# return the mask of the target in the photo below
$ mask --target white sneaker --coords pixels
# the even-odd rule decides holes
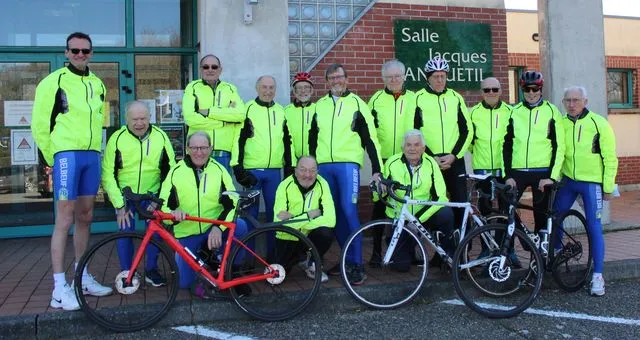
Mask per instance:
[[[76,310],[80,309],[79,303],[74,291],[72,287],[66,284],[62,288],[58,290],[54,289],[51,300],[50,305],[53,308],[61,308],[68,311]]]
[[[605,285],[603,277],[600,277],[592,279],[591,284],[590,294],[592,295],[599,296],[603,296],[605,293]]]
[[[311,263],[311,265],[306,266],[305,271],[306,275],[311,279],[315,279],[316,272],[315,263]],[[321,272],[321,282],[324,283],[328,281],[329,279],[326,273],[325,272]]]
[[[83,294],[86,295],[98,296],[98,297],[110,295],[113,291],[113,289],[109,287],[102,285],[95,280],[94,276],[89,274],[87,278],[83,278],[83,282],[82,286]]]

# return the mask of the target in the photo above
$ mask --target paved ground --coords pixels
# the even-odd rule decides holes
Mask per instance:
[[[49,305],[53,283],[49,253],[49,238],[31,238],[29,239],[14,239],[0,240],[0,325],[8,320],[31,319],[43,318],[53,313],[62,313],[59,316],[81,312],[67,312],[51,309]],[[635,276],[635,273],[640,273],[640,261],[634,261],[640,259],[640,228],[640,195],[639,191],[622,192],[622,196],[612,201],[612,224],[605,229],[612,231],[605,233],[607,270],[611,269],[609,274],[622,278]],[[326,258],[328,268],[337,261],[339,251],[335,245]],[[72,265],[73,256],[71,242],[71,238],[67,250],[65,263]],[[330,282],[322,287],[331,288],[338,288],[342,285],[338,279],[332,278]],[[434,271],[430,273],[429,280],[441,280],[445,277]],[[71,278],[72,268],[69,268],[67,277]],[[626,271],[626,274],[619,274],[619,270]],[[188,295],[183,298],[189,299]]]

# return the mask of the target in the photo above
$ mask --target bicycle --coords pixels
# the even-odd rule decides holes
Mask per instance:
[[[533,303],[541,290],[544,270],[550,270],[554,279],[561,288],[571,292],[579,290],[587,281],[592,270],[592,257],[589,236],[585,218],[577,210],[569,210],[557,217],[553,209],[553,201],[559,187],[557,183],[544,187],[550,196],[549,203],[544,212],[547,219],[546,227],[540,230],[540,234],[530,231],[520,218],[516,209],[535,210],[532,206],[517,202],[515,190],[492,179],[492,186],[497,188],[500,197],[508,203],[507,224],[489,224],[471,231],[459,245],[454,255],[453,272],[454,287],[460,297],[468,307],[481,314],[493,318],[508,318],[519,314]],[[508,255],[511,251],[516,254],[520,264],[520,268]],[[553,251],[548,248],[551,243]]]
[[[385,201],[386,205],[394,208],[396,215],[393,219],[375,220],[364,224],[357,230],[352,233],[345,243],[340,258],[341,277],[344,284],[351,296],[368,307],[376,309],[389,309],[396,308],[408,303],[416,297],[423,285],[427,275],[429,256],[422,242],[423,238],[435,251],[436,256],[440,256],[446,264],[450,265],[452,260],[440,244],[441,233],[437,232],[432,235],[409,210],[408,205],[436,205],[455,208],[464,209],[463,219],[458,229],[454,231],[454,243],[458,242],[464,238],[469,224],[472,229],[485,223],[470,202],[443,202],[411,199],[411,186],[404,186],[393,180],[384,179],[380,182],[387,186],[389,195],[394,201],[403,204],[399,210],[392,204]],[[369,258],[373,249],[372,238],[367,236],[377,228],[381,229],[387,235],[387,242],[382,242],[382,260],[379,266],[373,267],[367,269],[369,283],[378,284],[397,282],[392,285],[385,285],[385,290],[383,294],[372,285],[355,286],[350,283],[346,276],[348,268],[347,254],[352,252],[352,245],[356,242],[362,242],[363,259]],[[415,243],[415,254],[411,260],[398,261],[395,257],[398,249],[402,249],[404,242]],[[401,198],[396,195],[395,190],[406,190],[405,198]],[[399,266],[410,267],[408,272],[398,272],[395,268]],[[485,177],[474,175],[466,175],[472,180],[484,179]],[[372,191],[380,192],[379,187],[372,183]],[[400,242],[403,233],[409,237]]]
[[[159,211],[163,201],[150,194],[134,194],[126,187],[123,192],[126,199],[132,201],[139,216],[151,220],[145,234],[130,232],[118,232],[101,240],[88,249],[79,262],[75,275],[74,288],[82,309],[89,319],[103,327],[116,332],[132,332],[144,329],[159,321],[170,310],[178,295],[178,270],[174,256],[181,256],[203,281],[218,291],[226,291],[239,307],[254,318],[266,321],[278,321],[291,318],[302,312],[315,298],[321,283],[321,270],[316,270],[313,280],[309,279],[303,269],[295,264],[300,259],[287,250],[274,246],[274,236],[284,236],[302,243],[301,249],[314,264],[321,264],[321,259],[315,247],[308,238],[298,231],[281,225],[292,221],[274,223],[263,227],[244,211],[259,195],[259,191],[243,192],[224,192],[223,195],[234,195],[239,197],[235,217],[248,218],[257,228],[249,233],[240,241],[234,235],[236,223],[188,216],[187,220],[229,227],[229,233],[221,256],[211,251],[218,263],[214,264],[201,258],[188,248],[181,245],[173,236],[163,221],[173,220],[173,215]],[[82,295],[82,270],[88,266],[98,281],[113,283],[115,294],[99,298]],[[144,286],[146,251],[150,243],[159,249],[157,269],[166,279],[166,287]],[[118,241],[133,241],[135,255],[129,269],[123,269],[118,253],[116,249]],[[149,210],[142,207],[142,202],[151,202]],[[188,298],[189,292],[180,292],[181,297]]]

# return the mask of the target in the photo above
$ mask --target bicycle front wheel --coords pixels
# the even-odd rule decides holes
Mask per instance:
[[[411,301],[420,291],[427,276],[429,258],[419,238],[412,232],[404,226],[394,226],[391,220],[376,220],[364,224],[347,239],[341,254],[341,274],[343,282],[349,293],[357,300],[370,308],[379,309],[389,309],[401,306]],[[366,268],[367,281],[365,285],[360,282],[352,282],[351,271],[355,269],[351,259],[357,251],[361,253],[363,261],[370,261]],[[402,228],[399,240],[393,249],[389,247],[390,240],[393,235],[394,228]],[[389,258],[389,262],[384,262],[385,257]],[[382,238],[373,236],[383,234]]]
[[[297,315],[307,308],[317,294],[321,284],[322,276],[322,260],[315,246],[306,236],[294,229],[282,226],[269,227],[256,229],[245,236],[241,241],[245,245],[255,254],[253,254],[237,243],[233,245],[227,265],[226,280],[265,274],[273,270],[279,271],[277,277],[239,285],[229,289],[230,294],[240,308],[255,318],[266,321],[279,321],[288,319]],[[264,264],[261,259],[269,265]]]
[[[554,259],[552,267],[552,274],[554,279],[561,288],[566,291],[573,292],[580,290],[588,280],[592,272],[593,267],[591,247],[589,231],[586,225],[586,220],[581,213],[575,210],[569,210],[558,217],[552,236],[552,243],[550,248],[554,249]]]
[[[145,250],[140,248],[144,234],[119,232],[101,240],[88,249],[79,262],[74,280],[74,287],[81,307],[88,318],[103,327],[116,332],[133,332],[148,328],[161,319],[168,311],[176,299],[178,288],[177,266],[172,252],[153,238]],[[91,286],[95,281],[113,289],[112,294],[105,296],[90,296]],[[144,251],[142,259],[136,268],[130,268],[133,256],[140,251]],[[127,285],[125,280],[130,270],[135,271],[131,284]],[[93,277],[83,277],[81,268],[86,268]],[[166,283],[158,286],[157,275],[164,279]]]
[[[528,236],[520,230],[514,230],[514,239],[502,266],[501,261],[502,246],[507,233],[507,225],[491,224],[472,231],[461,243],[454,254],[453,271],[453,281],[457,293],[466,305],[478,313],[491,318],[506,318],[516,316],[530,306],[534,301],[541,288],[543,276],[542,259],[534,244]]]

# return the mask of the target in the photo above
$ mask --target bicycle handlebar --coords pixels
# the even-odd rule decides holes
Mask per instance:
[[[164,213],[158,210],[165,202],[151,193],[143,194],[134,194],[130,187],[126,187],[122,189],[122,193],[125,198],[133,203],[138,215],[146,219],[153,219],[160,218],[163,220],[173,219],[173,215]],[[151,202],[147,209],[141,207],[141,203],[147,201]]]
[[[388,178],[380,178],[380,184],[385,185],[387,188],[386,192],[388,193],[390,197],[399,202],[405,204],[406,200],[396,195],[395,190],[403,190],[409,192],[413,189],[410,185],[402,185],[401,183]],[[374,191],[378,193],[381,200],[383,194],[381,186],[374,181],[370,184],[370,188]],[[384,200],[383,201],[388,207],[393,207],[391,204]]]

